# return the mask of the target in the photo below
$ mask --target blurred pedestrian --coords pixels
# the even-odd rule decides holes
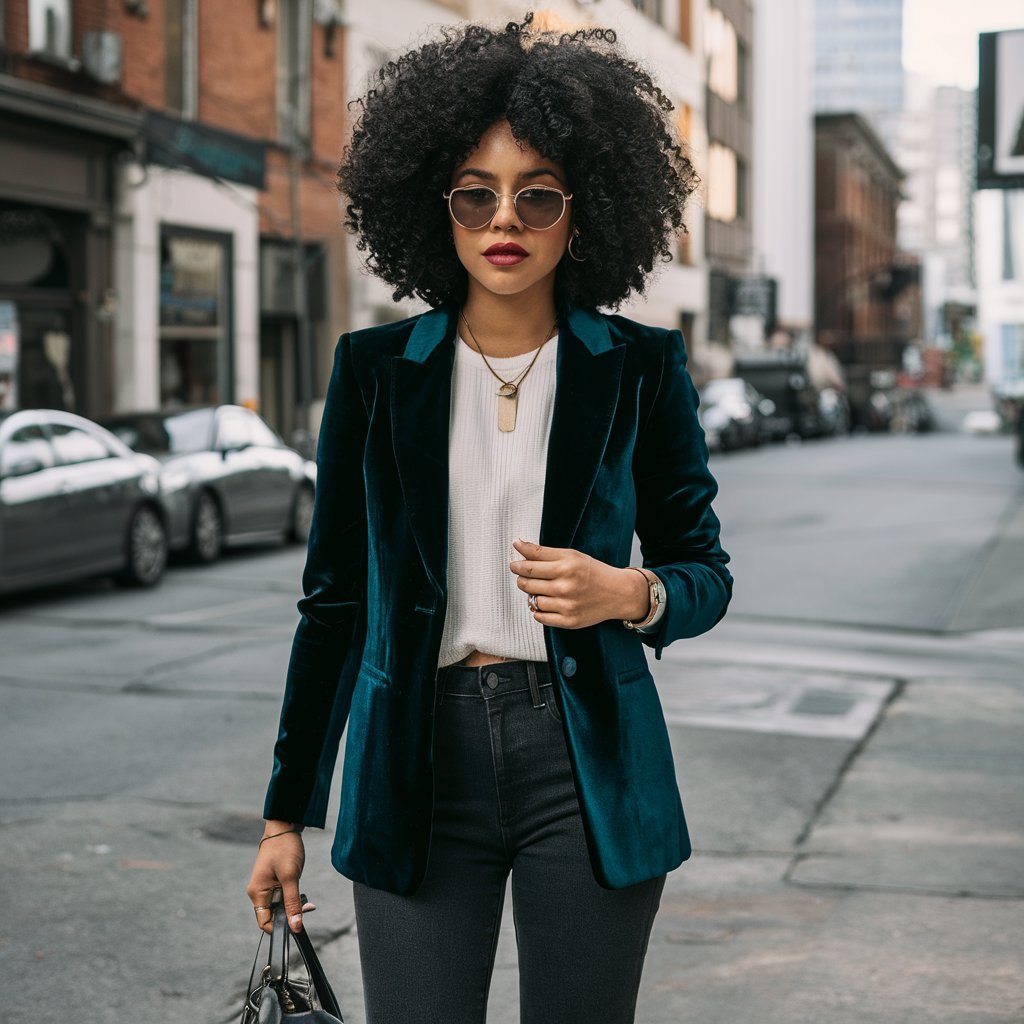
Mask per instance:
[[[365,96],[339,171],[348,220],[371,271],[393,286],[395,299],[416,295],[433,308],[419,316],[341,335],[320,429],[315,507],[261,842],[247,892],[265,929],[270,892],[281,886],[293,929],[301,928],[298,881],[304,862],[302,827],[323,827],[341,733],[347,722],[341,802],[331,861],[353,884],[367,1024],[475,1024],[484,1019],[507,878],[511,875],[524,1023],[632,1022],[642,967],[666,876],[691,854],[667,729],[644,652],[710,629],[726,612],[733,585],[711,503],[715,493],[681,333],[611,314],[673,250],[696,175],[673,129],[672,105],[642,68],[616,49],[614,32],[595,28],[560,34],[538,30],[529,16],[498,31],[476,24],[453,27],[383,66]],[[629,566],[634,528],[645,565]]]

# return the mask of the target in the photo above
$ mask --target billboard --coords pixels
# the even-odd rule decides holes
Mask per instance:
[[[1017,189],[1024,188],[1024,28],[1016,30],[980,34],[979,39],[979,77],[977,133],[977,189],[994,188]]]

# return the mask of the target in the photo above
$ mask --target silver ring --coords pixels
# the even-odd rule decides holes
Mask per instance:
[[[530,594],[528,597],[528,606],[532,612],[536,612],[540,610],[538,604],[538,595]]]

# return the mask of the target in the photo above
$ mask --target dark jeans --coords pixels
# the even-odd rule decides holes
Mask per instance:
[[[648,939],[666,879],[664,875],[620,890],[605,890],[593,878],[561,722],[546,661],[509,661],[474,667],[454,665],[439,670],[435,746],[435,803],[430,854],[425,881],[411,897],[353,884],[367,1024],[483,1024],[507,880],[511,871],[514,921],[518,949],[522,1024],[632,1024]]]

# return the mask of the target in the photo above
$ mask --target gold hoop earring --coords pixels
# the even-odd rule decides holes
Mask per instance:
[[[578,256],[573,252],[572,245],[572,241],[579,238],[579,229],[574,227],[567,248],[568,253],[572,259],[578,262],[583,262],[587,258]]]

